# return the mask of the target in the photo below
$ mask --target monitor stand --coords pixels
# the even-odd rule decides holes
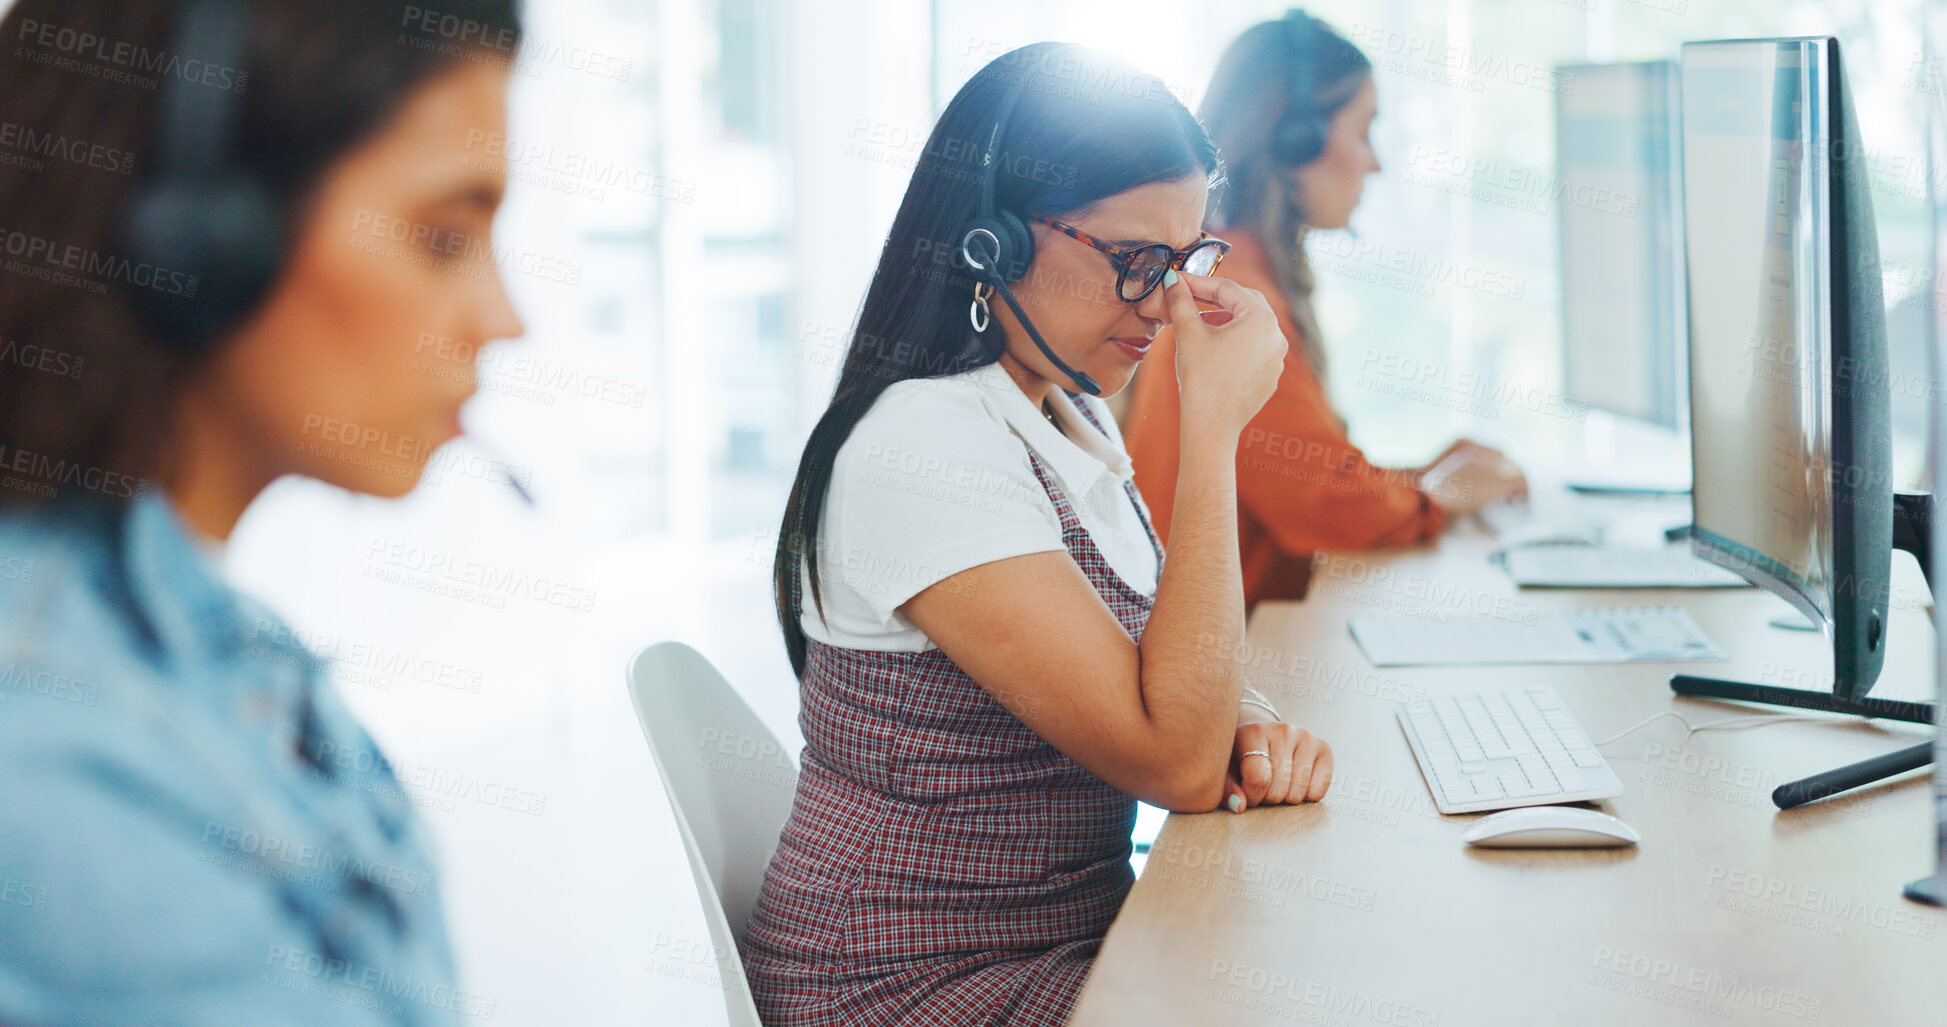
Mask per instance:
[[[1901,889],[1900,893],[1917,902],[1925,902],[1931,906],[1947,906],[1947,868],[1931,877],[1925,877]],[[1947,846],[1947,840],[1943,840],[1940,846]]]
[[[1947,906],[1947,870],[1935,876],[1921,879],[1910,883],[1903,889],[1903,895],[1912,900],[1936,906]]]
[[[1859,716],[1931,724],[1935,722],[1935,706],[1931,703],[1869,698],[1845,699],[1828,692],[1679,675],[1670,679],[1673,692],[1683,695],[1851,714]],[[1779,809],[1787,809],[1929,765],[1933,759],[1932,740],[1776,787],[1771,797]],[[1930,531],[1930,494],[1895,493],[1893,547],[1912,553],[1917,558],[1931,592]]]

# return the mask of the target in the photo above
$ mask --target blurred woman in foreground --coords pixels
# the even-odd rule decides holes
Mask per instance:
[[[449,23],[389,0],[167,0],[17,0],[1,27],[0,121],[50,141],[58,159],[0,163],[0,345],[0,704],[0,871],[17,901],[0,902],[0,1023],[423,1024],[493,1013],[477,996],[458,990],[427,839],[390,766],[338,699],[321,666],[271,613],[221,581],[216,559],[246,506],[275,478],[296,473],[378,497],[411,491],[434,448],[456,435],[473,368],[413,369],[424,337],[480,343],[521,334],[488,242],[506,172],[467,146],[470,133],[505,133],[509,71],[520,28],[512,0],[444,0]]]

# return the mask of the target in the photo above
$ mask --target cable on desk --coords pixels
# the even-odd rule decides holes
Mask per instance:
[[[1598,749],[1617,741],[1663,717],[1674,717],[1687,727],[1686,738],[1701,731],[1717,729],[1730,729],[1738,725],[1753,727],[1787,721],[1813,721],[1822,719],[1805,715],[1785,713],[1734,717],[1694,726],[1676,711],[1666,710],[1647,718],[1608,738],[1592,744]]]

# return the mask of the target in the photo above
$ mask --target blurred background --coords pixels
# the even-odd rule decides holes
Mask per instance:
[[[437,456],[426,486],[401,502],[367,501],[307,482],[281,482],[249,512],[227,555],[232,578],[283,613],[312,648],[337,660],[340,689],[385,745],[439,840],[447,902],[465,979],[505,1024],[715,1023],[723,1018],[713,960],[676,831],[622,685],[626,657],[651,641],[685,640],[716,662],[780,735],[796,744],[796,691],[774,621],[767,583],[776,527],[803,438],[821,412],[884,234],[937,112],[975,69],[1014,46],[1050,38],[1116,50],[1169,81],[1194,109],[1221,50],[1242,28],[1286,10],[1270,0],[1198,4],[1131,0],[531,0],[508,137],[479,144],[509,157],[514,181],[497,236],[529,333],[488,350],[464,438]],[[1502,446],[1564,425],[1530,401],[1432,402],[1376,386],[1359,374],[1367,354],[1394,354],[1510,387],[1500,394],[1559,398],[1562,385],[1553,124],[1559,64],[1673,58],[1686,39],[1832,33],[1842,38],[1869,154],[1889,302],[1931,299],[1924,103],[1947,79],[1920,47],[1921,0],[1330,0],[1309,5],[1373,59],[1381,107],[1373,137],[1385,170],[1369,182],[1351,231],[1313,237],[1321,321],[1333,354],[1332,393],[1358,441],[1380,462],[1419,463],[1459,433]],[[569,262],[572,283],[520,272],[529,257]],[[529,488],[531,506],[498,478],[497,464]]]

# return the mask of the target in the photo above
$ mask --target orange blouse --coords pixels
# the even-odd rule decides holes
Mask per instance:
[[[1296,599],[1304,596],[1313,553],[1328,550],[1358,550],[1417,543],[1439,534],[1445,515],[1401,473],[1372,466],[1348,438],[1304,352],[1300,336],[1262,245],[1247,232],[1228,228],[1221,235],[1233,245],[1218,274],[1264,294],[1290,344],[1276,392],[1247,427],[1239,443],[1237,470],[1243,581],[1247,609],[1264,599]],[[1145,359],[1123,426],[1125,443],[1156,532],[1167,541],[1180,459],[1180,411],[1173,331],[1165,327]]]

